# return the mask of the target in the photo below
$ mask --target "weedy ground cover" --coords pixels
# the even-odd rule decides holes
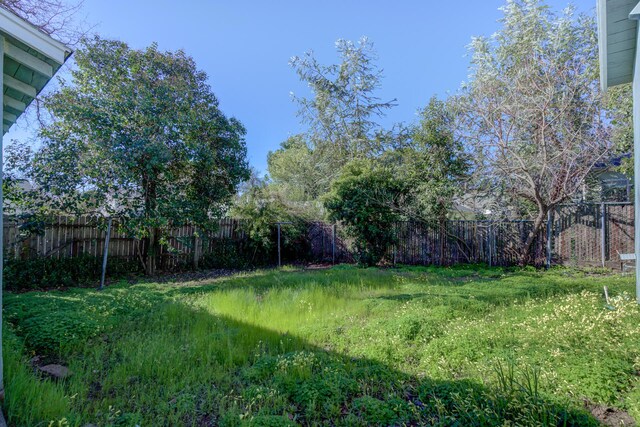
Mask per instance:
[[[83,289],[5,295],[6,412],[11,425],[173,425],[505,425],[597,425],[584,403],[616,408],[640,420],[640,310],[633,300],[633,278],[603,273],[560,269],[545,272],[468,266],[452,268],[410,267],[383,269],[338,266],[328,270],[300,271],[293,269],[259,271],[206,282],[115,284],[101,292]],[[63,362],[74,374],[59,382],[37,376],[28,360],[37,354],[42,362]],[[614,310],[606,307],[601,286],[608,285]]]

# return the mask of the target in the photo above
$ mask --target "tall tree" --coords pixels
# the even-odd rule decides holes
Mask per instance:
[[[440,234],[440,254],[444,254],[447,237],[446,221],[453,211],[455,197],[460,195],[469,167],[469,160],[462,143],[455,135],[455,114],[450,104],[433,96],[428,104],[420,113],[420,122],[410,130],[408,140],[395,150],[391,150],[383,156],[383,160],[393,159],[395,166],[394,176],[397,181],[402,182],[406,192],[403,203],[398,205],[404,216],[424,222],[433,227]]]
[[[287,194],[287,199],[293,201],[308,201],[317,200],[321,194],[317,182],[322,179],[322,171],[317,168],[315,162],[314,153],[310,148],[302,135],[296,135],[289,138],[281,144],[280,148],[274,151],[268,153],[267,162],[269,175],[274,185]]]
[[[420,122],[410,130],[410,137],[404,146],[390,153],[401,158],[395,175],[400,179],[405,180],[412,194],[411,198],[412,202],[406,214],[410,217],[426,221],[436,221],[442,225],[452,211],[454,199],[462,189],[462,181],[466,178],[469,167],[469,159],[461,140],[457,138],[455,131],[455,113],[451,105],[434,96],[420,113]]]
[[[336,49],[340,58],[340,64],[323,65],[319,63],[311,51],[300,57],[294,56],[290,63],[302,81],[307,83],[313,94],[312,98],[293,97],[299,106],[299,115],[309,128],[307,133],[308,141],[317,170],[321,171],[321,178],[317,183],[322,193],[327,191],[332,180],[336,178],[344,165],[354,159],[366,157],[381,151],[382,129],[377,120],[384,116],[385,112],[395,105],[395,100],[382,101],[375,95],[380,86],[383,72],[375,63],[377,57],[372,43],[364,36],[357,43],[341,39],[336,42]]]
[[[155,44],[143,50],[132,49],[124,43],[96,38],[84,41],[81,49],[76,52],[77,67],[72,73],[72,82],[46,99],[46,105],[53,117],[53,122],[42,130],[43,147],[23,161],[23,171],[35,184],[33,199],[37,207],[69,212],[93,210],[119,216],[128,230],[137,237],[147,242],[139,256],[148,274],[153,274],[164,229],[174,222],[191,222],[203,227],[213,226],[218,217],[223,214],[238,185],[249,176],[243,126],[234,118],[227,118],[219,109],[218,101],[207,83],[207,75],[197,69],[194,61],[182,51],[161,53]]]
[[[521,262],[526,261],[532,245],[544,223],[548,212],[577,192],[594,165],[605,157],[609,150],[608,134],[603,119],[602,101],[598,81],[598,61],[595,25],[593,17],[575,14],[573,8],[568,8],[558,17],[540,0],[508,0],[503,9],[502,28],[490,38],[476,37],[470,45],[472,58],[470,80],[461,96],[463,117],[460,129],[474,156],[477,180],[488,188],[503,189],[507,195],[535,206],[534,224],[521,250]]]

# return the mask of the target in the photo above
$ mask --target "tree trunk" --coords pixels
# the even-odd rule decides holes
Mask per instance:
[[[145,274],[150,277],[156,273],[158,256],[160,252],[159,237],[159,230],[157,226],[151,225],[148,230],[149,234],[145,257]],[[156,216],[157,200],[156,183],[153,177],[158,176],[154,173],[151,177],[146,174],[143,174],[142,181],[144,193],[145,207],[145,217],[152,225]]]
[[[534,222],[532,230],[528,234],[521,251],[520,258],[519,262],[520,266],[524,266],[528,264],[531,259],[531,249],[536,238],[539,234],[546,219],[549,208],[541,208]]]
[[[158,259],[160,252],[159,233],[159,229],[156,227],[151,227],[149,231],[149,244],[147,250],[146,263],[146,267],[145,274],[149,276],[155,275],[157,271]]]

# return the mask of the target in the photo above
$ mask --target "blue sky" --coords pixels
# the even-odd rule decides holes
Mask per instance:
[[[374,42],[385,77],[379,95],[384,100],[397,99],[399,105],[388,114],[384,124],[415,121],[417,110],[425,105],[433,94],[441,96],[455,92],[467,75],[466,46],[473,35],[490,35],[499,28],[500,8],[505,0],[417,1],[356,1],[352,0],[292,1],[193,0],[180,2],[161,0],[85,0],[82,14],[95,31],[105,37],[120,39],[139,49],[157,41],[161,50],[183,49],[196,60],[198,67],[208,73],[213,91],[218,97],[224,114],[236,116],[247,127],[247,144],[250,164],[266,173],[266,155],[289,136],[303,130],[296,115],[296,105],[291,101],[289,92],[304,95],[307,91],[288,64],[289,58],[312,49],[320,61],[326,63],[336,62],[334,43],[338,38],[355,40],[364,35]],[[582,12],[594,13],[595,0],[574,2]],[[567,6],[569,0],[547,0],[548,4],[557,12]],[[14,137],[21,134],[22,130],[12,131]]]

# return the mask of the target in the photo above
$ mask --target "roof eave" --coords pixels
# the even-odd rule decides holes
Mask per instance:
[[[1,31],[17,39],[52,60],[61,65],[65,62],[72,52],[72,50],[63,44],[17,16],[0,6],[0,27]]]
[[[633,77],[638,26],[638,19],[640,15],[638,7],[639,0],[597,0],[598,42],[602,89],[606,91],[610,87],[631,82]]]
[[[601,87],[604,92],[608,89],[607,72],[607,36],[606,13],[606,0],[597,0],[597,7],[598,44],[599,52],[600,80]]]
[[[0,51],[2,55],[2,67],[3,105],[1,117],[3,134],[7,132],[54,76],[55,72],[62,66],[72,53],[71,49],[9,11],[0,6]]]

